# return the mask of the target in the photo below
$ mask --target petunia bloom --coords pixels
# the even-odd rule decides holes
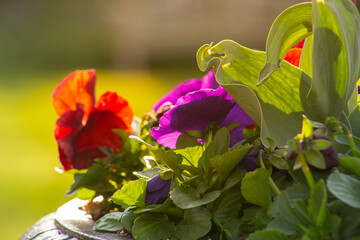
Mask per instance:
[[[154,127],[151,132],[152,136],[162,145],[171,148],[175,148],[177,140],[180,135],[188,130],[196,130],[205,131],[208,124],[214,122],[221,127],[224,127],[232,123],[238,123],[241,125],[230,131],[230,146],[244,139],[242,129],[247,126],[254,123],[251,119],[222,87],[215,89],[202,89],[188,94],[178,99],[173,108],[168,111],[160,118],[158,127]]]
[[[113,92],[107,92],[101,96],[95,104],[95,90],[96,74],[95,70],[79,70],[70,74],[64,79],[59,84],[52,95],[52,103],[55,110],[59,117],[56,123],[55,133],[55,137],[58,144],[60,159],[65,171],[73,168],[78,169],[88,168],[93,162],[95,158],[104,157],[104,154],[97,148],[100,147],[113,149],[120,149],[122,145],[121,137],[112,130],[115,129],[121,129],[130,135],[131,131],[131,125],[133,116],[133,112],[125,99]]]
[[[146,189],[145,202],[148,204],[159,204],[163,203],[166,199],[168,195],[170,189],[171,183],[171,179],[167,180],[164,180],[159,177],[161,176],[157,176],[146,182],[148,183],[147,184]]]
[[[174,105],[179,98],[186,95],[188,93],[201,89],[209,88],[211,89],[215,89],[219,86],[215,79],[215,77],[213,71],[209,71],[202,79],[193,79],[185,81],[176,86],[176,87],[161,98],[153,107],[154,111],[157,112],[163,106],[167,104],[168,103],[172,105]]]

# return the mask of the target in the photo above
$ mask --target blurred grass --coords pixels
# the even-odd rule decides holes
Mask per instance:
[[[17,239],[34,223],[43,216],[54,211],[62,204],[71,199],[64,196],[66,191],[72,183],[72,176],[68,174],[59,174],[53,169],[59,165],[57,147],[53,134],[54,126],[57,116],[51,106],[51,94],[55,87],[70,71],[6,75],[0,75],[0,106],[1,112],[0,125],[0,239]],[[194,73],[193,69],[161,69],[163,70],[141,71],[132,70],[119,72],[103,70],[97,70],[96,97],[107,91],[115,91],[126,98],[130,103],[136,115],[140,116],[147,112],[157,100],[161,96],[182,80],[202,76],[200,72]]]

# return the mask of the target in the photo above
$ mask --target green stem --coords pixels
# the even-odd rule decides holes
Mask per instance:
[[[315,181],[312,175],[309,167],[306,161],[302,152],[302,148],[301,143],[302,145],[302,140],[300,140],[298,144],[298,158],[299,158],[302,165],[302,170],[304,174],[310,188],[311,189],[313,189],[315,185]]]
[[[273,180],[269,174],[269,181],[270,185],[274,192],[278,195],[280,194],[280,191],[276,184]],[[259,155],[259,159],[260,165],[261,167],[267,170],[263,161],[262,154],[263,156],[263,150],[261,150]]]
[[[213,131],[211,128],[211,130],[207,132],[207,138],[205,142],[205,147],[206,147],[212,142],[213,138]]]
[[[355,156],[359,155],[357,154],[357,150],[351,133],[344,123],[340,122],[339,122],[343,129],[348,139],[350,147],[354,156]]]

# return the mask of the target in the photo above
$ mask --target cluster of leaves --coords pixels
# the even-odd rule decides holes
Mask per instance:
[[[112,151],[108,149],[101,149],[107,157],[95,160],[94,163],[88,169],[83,170],[72,169],[66,172],[74,175],[74,182],[66,194],[69,196],[76,193],[78,198],[91,201],[98,196],[102,196],[103,200],[102,205],[102,212],[106,213],[115,207],[119,207],[108,201],[109,198],[113,195],[115,191],[123,186],[127,181],[137,179],[133,172],[143,170],[144,165],[140,160],[144,153],[141,149],[141,144],[136,141],[132,141],[124,131],[117,129],[116,131],[121,137],[124,145],[120,151]]]
[[[180,134],[176,148],[169,150],[155,144],[146,130],[142,130],[141,138],[132,137],[131,142],[153,157],[156,167],[135,174],[139,179],[127,183],[110,198],[114,203],[125,208],[124,212],[116,212],[105,215],[94,226],[95,230],[116,232],[122,229],[130,232],[135,239],[233,239],[246,238],[250,240],[265,239],[357,239],[360,234],[360,127],[360,110],[357,99],[357,81],[360,75],[360,16],[356,8],[350,0],[330,0],[313,2],[296,5],[284,11],[275,21],[269,33],[266,52],[253,51],[229,40],[223,41],[215,45],[205,45],[199,49],[197,57],[200,70],[215,69],[217,81],[249,115],[256,123],[258,131],[244,132],[245,140],[229,148],[229,129],[210,125],[205,133],[201,133],[204,143],[200,144],[195,136],[199,136],[198,131]],[[164,202],[157,204],[146,204],[147,181],[159,175],[163,180],[171,180],[170,192]],[[282,61],[287,51],[295,44],[306,38],[299,68]],[[254,170],[244,169],[242,165],[248,157],[254,157],[258,167]],[[144,125],[148,128],[152,125],[148,118]]]
[[[246,140],[228,149],[229,132],[227,128],[220,128],[211,140],[202,145],[192,140],[190,134],[179,138],[177,150],[166,150],[149,145],[138,138],[132,137],[145,145],[154,157],[158,167],[136,173],[138,180],[128,182],[112,196],[112,201],[118,205],[126,207],[125,211],[109,213],[99,220],[94,227],[94,230],[116,232],[122,230],[130,232],[135,239],[238,239],[246,236],[250,239],[352,239],[360,234],[360,196],[356,190],[360,188],[360,139],[347,133],[347,127],[330,117],[324,125],[304,118],[302,132],[289,142],[290,150],[274,147],[265,147],[257,153],[259,168],[247,172],[240,164],[247,157],[250,150],[259,149],[253,145],[260,139],[254,140],[252,145]],[[147,181],[158,175],[166,180],[172,179],[171,189],[167,200],[160,204],[147,204],[145,201]],[[329,147],[333,143],[338,151],[340,165],[333,169],[326,169],[324,156],[314,157],[312,151],[319,151]],[[304,162],[296,163],[300,156],[291,160],[289,156],[296,152],[300,137],[304,140],[302,145]],[[314,134],[325,134],[332,137],[327,140],[314,139]],[[353,147],[350,142],[356,143]],[[309,172],[304,172],[307,167]]]

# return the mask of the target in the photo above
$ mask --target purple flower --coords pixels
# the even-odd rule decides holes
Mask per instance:
[[[257,160],[259,153],[260,155],[260,150],[263,150],[264,148],[264,146],[262,144],[256,147],[255,147],[248,152],[244,157],[240,163],[240,165],[244,167],[247,171],[253,171],[258,167],[257,164]]]
[[[171,179],[167,180],[164,180],[159,177],[161,176],[157,176],[146,182],[148,183],[147,184],[146,189],[145,202],[148,204],[159,204],[163,203],[166,199],[168,195],[170,188],[171,183]]]
[[[329,137],[317,135],[313,135],[313,139],[321,139],[326,140],[332,143],[329,147],[323,150],[319,150],[322,155],[324,159],[326,165],[326,169],[330,169],[339,165],[338,155],[333,143],[333,142]],[[289,159],[296,159],[297,157],[297,153],[293,152],[292,151],[288,158]]]
[[[175,148],[177,140],[180,135],[188,130],[196,130],[205,131],[208,124],[214,122],[220,127],[224,127],[232,123],[237,123],[241,124],[230,132],[230,146],[244,139],[242,129],[248,125],[253,124],[253,122],[249,116],[241,109],[227,92],[221,87],[220,87],[215,90],[211,89],[202,89],[188,94],[178,99],[173,108],[168,111],[160,118],[158,127],[154,127],[151,132],[152,136],[162,145],[171,148]]]
[[[209,71],[202,79],[193,79],[183,82],[178,85],[159,100],[153,107],[154,111],[157,112],[164,104],[169,103],[173,106],[179,98],[186,95],[188,93],[201,89],[209,88],[211,89],[215,89],[219,86],[215,79],[215,77],[213,71]]]
[[[331,139],[325,136],[315,135],[313,135],[313,139],[321,139],[329,141],[332,143],[331,146],[324,150],[320,150],[320,152],[323,156],[325,161],[326,167],[326,169],[330,169],[339,165],[338,156],[337,152],[334,147],[334,145]]]

